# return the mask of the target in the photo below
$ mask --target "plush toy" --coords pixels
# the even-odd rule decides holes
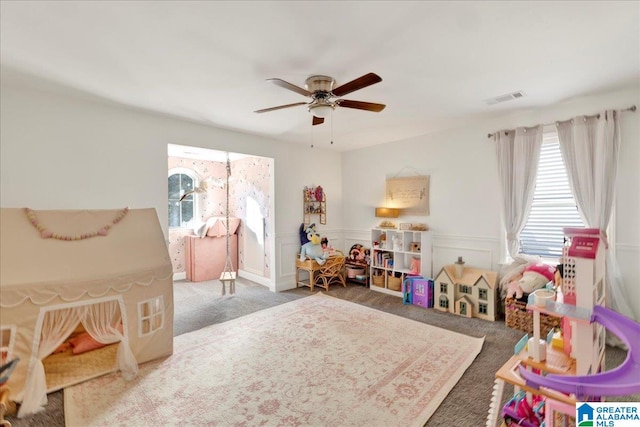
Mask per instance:
[[[370,253],[369,249],[364,248],[362,244],[353,244],[349,252],[347,262],[353,264],[365,265],[369,263],[369,259]]]
[[[322,247],[320,235],[318,233],[315,229],[315,223],[305,227],[305,224],[301,224],[300,228],[301,242],[307,239],[306,243],[302,243],[300,255],[300,261],[304,261],[307,259],[313,259],[320,265],[324,264],[329,256],[329,252],[325,252]],[[304,231],[304,237],[302,236]]]
[[[328,239],[327,237],[322,237],[321,240],[321,245],[323,252],[327,252],[329,256],[335,254],[335,249],[329,244]]]
[[[549,282],[554,280],[555,271],[555,267],[542,263],[535,263],[527,266],[524,270],[522,276],[519,280],[515,280],[509,283],[507,297],[513,297],[514,295],[518,299],[522,298],[524,292],[528,294],[538,289],[542,288]]]
[[[420,258],[413,257],[411,260],[410,265],[410,269],[409,274],[416,275],[420,275],[421,269],[421,262]]]

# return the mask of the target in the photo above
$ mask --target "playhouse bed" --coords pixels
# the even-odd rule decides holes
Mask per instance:
[[[119,343],[115,343],[101,348],[92,350],[81,354],[73,354],[72,349],[70,348],[60,353],[50,355],[43,360],[45,370],[47,387],[47,394],[75,384],[113,372],[116,365],[116,359]]]

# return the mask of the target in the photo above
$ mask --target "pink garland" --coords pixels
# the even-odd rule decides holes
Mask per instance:
[[[81,240],[98,236],[106,236],[110,228],[121,221],[129,211],[128,207],[123,208],[113,220],[111,224],[107,224],[103,226],[96,231],[82,234],[74,236],[64,235],[50,231],[39,221],[34,211],[29,208],[25,208],[26,215],[35,228],[40,232],[41,237],[46,239],[49,238],[66,241],[72,241]]]

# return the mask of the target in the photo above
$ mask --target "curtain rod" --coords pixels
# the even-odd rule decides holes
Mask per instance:
[[[621,112],[625,112],[629,111],[634,112],[637,110],[637,107],[634,105],[630,107],[625,109],[620,110]],[[489,138],[493,137],[496,133],[490,133],[486,136]],[[553,123],[543,124],[543,126],[547,126],[555,124],[556,122]],[[599,114],[594,115],[598,117],[599,117]]]

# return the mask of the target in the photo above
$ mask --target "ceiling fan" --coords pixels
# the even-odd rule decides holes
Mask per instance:
[[[306,105],[308,111],[313,114],[312,124],[317,125],[322,124],[325,118],[337,107],[343,107],[376,112],[380,112],[385,108],[384,104],[366,102],[332,98],[339,97],[382,81],[382,78],[374,73],[368,73],[345,84],[335,87],[335,79],[329,76],[321,75],[313,75],[306,79],[304,89],[278,78],[266,79],[281,87],[311,98],[311,102],[300,102],[263,109],[254,112],[261,113],[297,106]]]

